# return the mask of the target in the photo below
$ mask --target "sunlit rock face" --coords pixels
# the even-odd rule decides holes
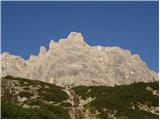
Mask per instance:
[[[40,49],[39,56],[42,56],[42,58],[45,54],[46,56],[47,51],[45,47],[43,46],[41,46]]]
[[[143,82],[158,81],[158,76],[155,72],[151,71],[138,55],[133,55],[127,50],[122,49],[118,47],[111,47],[93,46],[89,46],[85,41],[81,33],[71,32],[67,38],[60,39],[59,42],[54,42],[56,41],[50,40],[48,52],[45,47],[40,47],[40,52],[38,56],[31,55],[29,60],[23,60],[22,58],[5,53],[1,54],[2,67],[1,68],[2,72],[1,76],[11,75],[36,80],[40,80],[46,82],[52,83],[61,86],[72,85],[76,86],[77,85],[94,86],[101,85],[110,86],[126,84],[130,84],[134,82]]]
[[[1,59],[1,74],[2,78],[4,76],[12,75],[10,76],[19,76],[19,72],[20,74],[27,66],[25,61],[19,56],[10,55],[9,53],[5,52],[3,53],[2,53],[0,57]]]

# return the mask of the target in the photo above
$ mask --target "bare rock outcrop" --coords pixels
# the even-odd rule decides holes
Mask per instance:
[[[23,71],[26,67],[27,66],[25,61],[24,60],[24,59],[19,56],[11,55],[9,53],[5,52],[3,53],[2,53],[0,57],[1,61],[1,74],[2,78],[4,76],[12,75],[10,76],[19,76],[19,73]]]
[[[41,46],[40,49],[39,56],[44,56],[47,52],[46,48],[43,46]]]
[[[118,47],[89,46],[85,41],[81,33],[71,32],[67,38],[60,39],[58,43],[52,40],[49,44],[49,50],[47,51],[45,47],[40,47],[40,52],[38,56],[30,56],[29,60],[23,60],[22,58],[4,53],[1,54],[2,64],[2,76],[10,75],[17,76],[25,78],[33,79],[51,83],[61,86],[72,85],[76,86],[79,85],[94,86],[103,85],[110,86],[126,84],[130,84],[136,82],[145,82],[158,81],[158,76],[155,72],[150,70],[147,66],[141,59],[139,56],[134,54],[132,55],[130,51],[122,49]]]

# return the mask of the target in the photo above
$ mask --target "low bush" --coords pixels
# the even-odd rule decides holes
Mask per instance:
[[[158,116],[148,112],[136,110],[132,111],[130,110],[131,104],[132,103],[137,104],[137,102],[139,102],[143,104],[148,103],[150,103],[151,106],[158,106],[159,104],[159,97],[146,90],[147,86],[149,86],[154,89],[159,91],[159,87],[158,82],[145,83],[139,82],[141,83],[136,83],[129,85],[124,85],[112,87],[104,86],[92,86],[88,87],[84,86],[79,86],[72,88],[76,93],[84,99],[91,97],[95,97],[96,99],[86,105],[85,106],[86,109],[90,109],[90,111],[99,110],[101,114],[98,116],[101,118],[106,118],[109,116],[102,114],[104,113],[104,109],[108,109],[112,111],[117,110],[117,113],[115,114],[117,117],[121,117],[125,116],[129,118],[157,118]]]
[[[62,119],[69,118],[70,118],[68,113],[67,109],[63,109],[59,107],[51,106],[46,106],[48,105],[42,106],[39,108],[24,108],[20,106],[13,104],[9,102],[1,101],[1,118],[4,119],[59,119],[64,118]]]

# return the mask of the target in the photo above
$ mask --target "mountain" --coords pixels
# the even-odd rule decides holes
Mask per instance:
[[[18,56],[11,55],[5,52],[1,54],[2,65],[1,69],[2,73],[2,77],[10,75],[13,76],[31,79],[34,80],[38,80],[49,83],[52,83],[59,86],[66,86],[70,85],[75,86],[81,85],[90,86],[102,86],[127,85],[136,82],[147,82],[158,81],[158,74],[153,71],[151,71],[138,55],[134,54],[127,50],[122,49],[118,47],[89,46],[85,41],[81,33],[71,32],[66,39],[60,39],[59,42],[54,42],[53,40],[49,43],[49,47],[48,51],[44,46],[40,47],[40,51],[38,56],[33,55],[32,54],[28,60],[24,60],[24,59]]]
[[[143,82],[135,83],[128,85],[123,85],[111,87],[107,86],[81,86],[67,87],[63,88],[55,85],[44,82],[9,76],[7,76],[2,78],[1,83],[1,117],[7,119],[5,118],[10,118],[14,119],[18,118],[33,119],[47,119],[47,118],[51,119],[58,118],[56,119],[75,118],[97,118],[95,119],[104,118],[102,119],[111,118],[123,119],[127,118],[134,119],[141,118],[154,119],[159,117],[159,97],[158,93],[159,89],[159,85],[158,82],[151,82],[145,83]]]

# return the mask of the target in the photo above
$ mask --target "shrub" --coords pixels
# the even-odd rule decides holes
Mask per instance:
[[[24,108],[20,106],[18,106],[9,102],[3,101],[1,101],[1,118],[6,119],[51,119],[70,118],[67,110],[65,109],[59,108],[61,107],[49,106],[42,106],[39,108],[33,108],[35,109],[29,108]]]
[[[152,94],[152,92],[150,92],[146,91],[146,87],[149,86],[157,90],[159,89],[159,87],[158,82],[145,83],[139,82],[141,83],[136,83],[129,85],[124,85],[112,87],[104,86],[92,86],[88,87],[84,86],[79,86],[72,88],[76,93],[84,99],[88,98],[89,97],[95,97],[96,99],[84,106],[86,108],[84,109],[89,109],[92,111],[98,110],[102,113],[99,116],[101,118],[107,118],[107,116],[103,114],[104,113],[103,109],[108,109],[112,111],[117,110],[117,111],[116,115],[119,117],[124,117],[125,116],[129,118],[157,118],[158,116],[151,113],[146,112],[141,110],[140,112],[138,109],[133,111],[130,110],[131,104],[132,103],[137,104],[135,103],[139,102],[143,104],[147,102],[148,104],[149,102],[151,106],[158,106],[159,104],[159,97]],[[90,90],[90,92],[87,91]]]
[[[24,97],[29,98],[34,95],[29,92],[20,92],[19,95],[20,97]]]

